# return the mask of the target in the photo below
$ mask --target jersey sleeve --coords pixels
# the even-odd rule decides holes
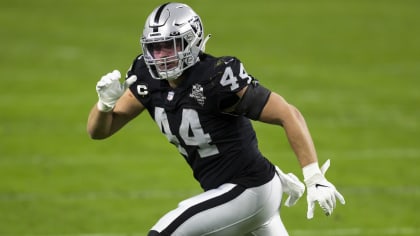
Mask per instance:
[[[148,81],[148,71],[147,66],[146,66],[142,55],[138,55],[133,61],[133,62],[127,72],[125,80],[126,78],[127,80],[130,76],[135,75],[137,76],[137,80],[129,87],[130,90],[133,94],[143,105],[147,106],[148,103],[150,99],[148,95],[149,95],[149,88],[150,84]]]
[[[251,83],[255,79],[247,73],[241,61],[234,57],[221,57],[217,63],[216,71],[217,93],[217,97],[219,110],[223,112],[227,110],[238,102],[239,98],[236,94]]]
[[[138,70],[141,63],[140,63],[142,56],[143,55],[138,55],[133,61],[128,70],[126,75],[125,79],[128,79],[130,76],[135,75],[136,75],[136,70]]]

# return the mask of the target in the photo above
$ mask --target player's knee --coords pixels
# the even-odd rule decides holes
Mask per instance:
[[[147,236],[164,236],[164,234],[162,234],[154,230],[153,230],[149,231],[149,232]]]

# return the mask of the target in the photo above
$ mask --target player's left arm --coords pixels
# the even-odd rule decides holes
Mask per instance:
[[[290,144],[297,157],[302,168],[312,163],[317,162],[317,156],[313,142],[304,118],[299,110],[294,106],[290,104],[281,96],[272,91],[260,115],[259,120],[266,123],[275,124],[283,126]]]
[[[316,200],[327,215],[331,214],[336,205],[336,197],[343,205],[345,202],[343,196],[337,191],[334,185],[327,181],[324,176],[327,166],[323,171],[319,168],[317,156],[314,144],[305,120],[300,111],[294,106],[290,104],[281,96],[275,92],[271,92],[260,85],[256,86],[249,85],[236,94],[242,98],[236,107],[243,114],[250,114],[252,119],[258,120],[266,123],[279,125],[283,127],[289,142],[303,170],[304,180],[308,189],[307,196],[308,207],[307,218],[309,219],[313,217],[314,207]],[[265,95],[269,98],[264,98]]]
[[[302,115],[297,108],[290,104],[281,96],[274,92],[272,92],[258,84],[251,84],[238,92],[237,96],[241,98],[235,106],[235,113],[244,115],[254,120],[258,120],[266,123],[280,125],[285,129],[287,137],[291,146],[295,153],[302,168],[312,163],[317,162],[317,157],[313,142],[305,121]]]

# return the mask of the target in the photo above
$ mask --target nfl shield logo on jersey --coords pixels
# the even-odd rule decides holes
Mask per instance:
[[[200,84],[196,84],[192,86],[192,91],[189,96],[192,98],[194,98],[197,102],[199,104],[202,106],[204,106],[204,103],[206,98],[203,93],[203,88]]]
[[[170,101],[172,101],[174,96],[174,92],[173,91],[169,91],[167,96],[167,100]]]

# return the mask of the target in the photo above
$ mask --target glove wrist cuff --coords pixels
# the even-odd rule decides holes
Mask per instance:
[[[323,177],[323,175],[318,165],[318,162],[314,162],[302,168],[304,179],[305,184],[308,186],[312,185],[317,180],[318,180]]]
[[[104,104],[104,103],[99,100],[97,103],[97,107],[99,111],[106,112],[112,111],[111,110],[115,107],[113,106],[108,106]]]

